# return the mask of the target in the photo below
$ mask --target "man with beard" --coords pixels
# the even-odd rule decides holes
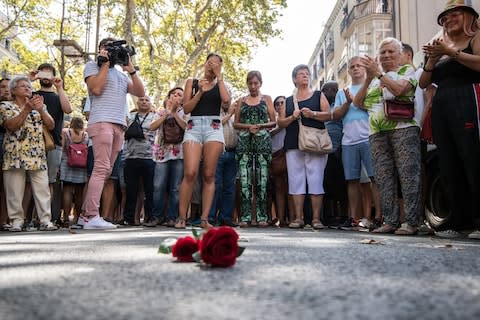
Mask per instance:
[[[4,186],[3,181],[3,172],[4,171],[0,170],[0,230],[8,229],[10,226],[8,223],[8,215],[6,209],[6,203]],[[7,101],[11,100],[9,86],[10,78],[2,78],[0,81],[0,101]],[[5,130],[4,126],[0,126],[0,169],[3,162],[3,142]]]
[[[31,78],[38,79],[41,87],[36,93],[44,98],[44,102],[47,107],[47,111],[53,118],[55,122],[55,127],[51,132],[56,146],[54,150],[49,151],[47,155],[47,161],[49,181],[50,191],[52,197],[51,201],[53,207],[54,206],[56,193],[54,191],[54,186],[57,181],[57,176],[60,165],[62,153],[62,144],[61,140],[64,118],[64,114],[70,114],[72,111],[72,107],[67,96],[66,95],[63,86],[63,82],[61,78],[56,77],[56,71],[52,64],[44,63],[38,67],[38,69],[30,74]],[[52,210],[52,221],[57,222],[60,216],[59,210]],[[53,89],[54,86],[57,92]]]

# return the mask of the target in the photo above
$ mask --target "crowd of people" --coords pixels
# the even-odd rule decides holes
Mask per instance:
[[[475,230],[467,236],[480,240],[478,200],[480,189],[480,145],[477,85],[480,79],[480,48],[478,14],[471,6],[453,1],[439,15],[438,22],[443,28],[443,35],[422,47],[426,57],[423,68],[416,69],[413,63],[413,51],[410,46],[390,37],[383,39],[377,49],[377,57],[363,56],[351,57],[348,62],[349,86],[339,89],[336,81],[327,81],[320,90],[312,90],[310,69],[307,65],[298,65],[292,70],[293,95],[272,97],[262,92],[262,74],[258,71],[250,71],[245,79],[248,93],[234,100],[222,74],[223,58],[217,54],[208,54],[201,79],[189,78],[184,86],[171,89],[160,108],[153,105],[131,60],[119,70],[110,62],[107,47],[114,39],[106,38],[99,43],[99,60],[86,63],[84,75],[89,94],[84,110],[88,127],[82,118],[74,117],[64,129],[64,116],[73,110],[52,64],[43,64],[27,75],[0,81],[0,118],[3,146],[0,222],[5,230],[22,231],[38,216],[38,230],[56,230],[58,226],[88,229],[111,229],[120,226],[165,226],[182,229],[191,224],[206,228],[216,225],[247,227],[287,227],[297,229],[308,225],[319,230],[328,226],[346,230],[369,230],[375,233],[394,233],[398,235],[413,235],[419,232],[433,232],[424,223],[424,176],[421,158],[427,142],[421,140],[430,123],[439,154],[441,174],[446,186],[452,221],[435,233],[441,237],[460,237],[462,229]],[[300,129],[304,126],[328,131],[333,149],[328,152],[305,151],[299,141]],[[62,214],[52,214],[51,207],[57,177],[62,185]],[[134,111],[127,110],[127,93],[137,97]],[[32,80],[40,82],[40,90],[32,93]],[[55,144],[48,149],[49,132]],[[36,212],[32,216],[32,196]],[[465,213],[470,214],[465,225]]]

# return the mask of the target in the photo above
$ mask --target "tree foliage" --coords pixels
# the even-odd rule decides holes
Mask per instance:
[[[237,90],[245,88],[246,66],[252,55],[253,50],[260,44],[264,44],[272,37],[279,36],[279,30],[275,28],[275,24],[285,6],[287,0],[103,0],[101,12],[101,36],[112,36],[125,39],[137,48],[135,63],[139,66],[149,94],[154,96],[157,104],[170,88],[178,85],[182,86],[187,78],[201,76],[204,60],[209,52],[219,53],[224,59],[224,74],[226,80]],[[10,21],[15,21],[9,29],[5,27],[0,33],[4,35],[16,27],[21,34],[28,34],[27,46],[18,45],[20,64],[16,65],[3,61],[0,67],[17,72],[26,72],[42,62],[50,62],[57,66],[61,66],[60,51],[52,46],[53,39],[59,39],[61,16],[58,12],[59,1],[55,1],[55,10],[51,10],[51,0],[28,1],[24,0],[1,0],[0,5],[9,7]],[[65,0],[68,14],[63,24],[63,38],[75,40],[83,46],[85,42],[86,26],[90,25],[95,30],[95,8],[96,0]],[[65,89],[76,106],[86,94],[82,76],[83,67],[67,60],[65,67]]]
[[[113,23],[107,27],[110,33],[127,38],[132,38],[139,52],[137,62],[147,83],[148,92],[159,99],[173,86],[182,85],[188,77],[197,77],[201,74],[205,58],[209,52],[218,52],[224,59],[225,78],[237,89],[245,87],[246,63],[251,59],[252,52],[259,44],[267,42],[269,38],[280,35],[274,25],[286,4],[284,0],[137,0],[132,29],[133,36],[119,33],[126,21],[115,13],[119,11],[118,3],[112,1],[107,9],[106,14]]]

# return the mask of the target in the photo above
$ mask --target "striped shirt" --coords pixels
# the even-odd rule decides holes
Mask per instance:
[[[126,127],[125,113],[126,99],[126,95],[128,91],[128,84],[130,81],[127,76],[115,68],[109,68],[105,86],[101,95],[96,96],[89,92],[89,96],[91,104],[91,107],[88,124],[93,124],[99,122],[105,122],[119,124]],[[99,68],[96,62],[90,61],[85,65],[84,74],[85,81],[89,76],[93,76],[99,74]]]

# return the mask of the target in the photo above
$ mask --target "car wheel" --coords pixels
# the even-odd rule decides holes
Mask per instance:
[[[448,206],[447,194],[446,193],[440,177],[439,170],[434,170],[428,174],[428,186],[426,198],[425,209],[425,216],[427,220],[431,227],[435,228],[435,229],[448,223],[451,215]]]

